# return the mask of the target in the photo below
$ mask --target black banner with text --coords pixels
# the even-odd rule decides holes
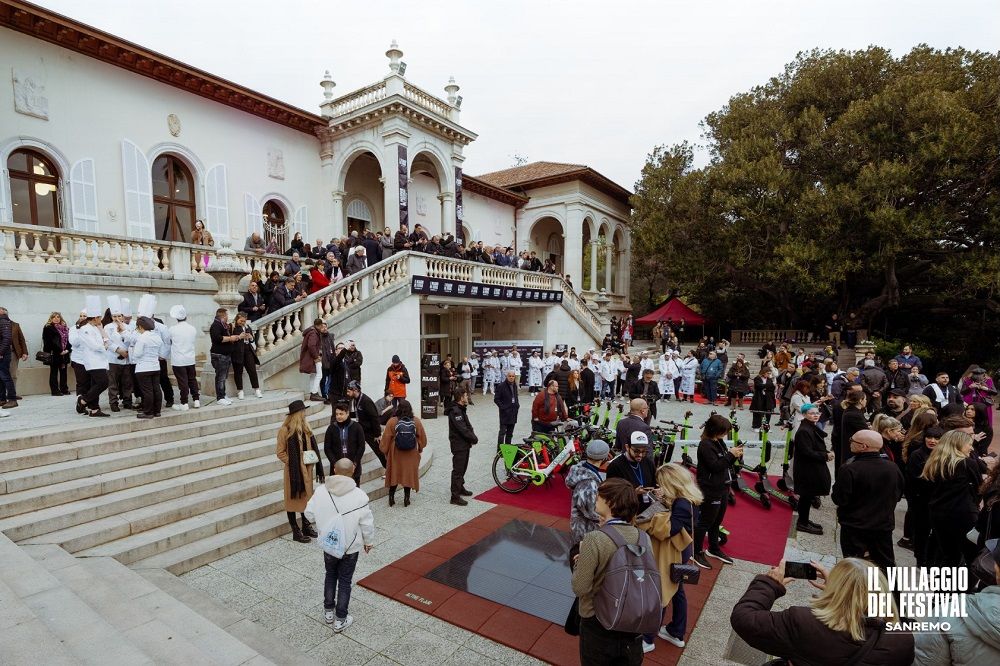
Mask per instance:
[[[486,299],[500,301],[512,301],[545,304],[562,303],[563,293],[559,291],[500,286],[437,278],[430,278],[422,276],[411,276],[411,293],[433,296]]]

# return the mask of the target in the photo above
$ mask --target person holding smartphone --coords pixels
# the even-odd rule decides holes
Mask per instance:
[[[817,562],[793,563],[782,560],[766,574],[756,576],[732,611],[730,620],[733,630],[752,647],[795,664],[826,664],[902,666],[912,664],[914,657],[914,639],[911,633],[884,631],[886,622],[900,622],[894,601],[890,617],[867,617],[868,571],[872,564],[860,558],[847,558],[838,562],[829,572]],[[806,606],[793,606],[783,611],[771,611],[775,601],[784,595],[787,587],[796,578],[804,578],[821,592]],[[881,590],[890,589],[882,571],[878,573]]]
[[[735,460],[743,456],[743,448],[739,446],[728,449],[724,441],[731,428],[731,422],[722,415],[714,414],[705,423],[697,453],[697,483],[704,497],[694,535],[694,554],[691,561],[703,568],[712,569],[707,556],[732,565],[735,561],[720,548],[720,530],[727,506],[727,500],[733,480],[732,467]],[[707,554],[703,547],[706,534],[709,542]]]

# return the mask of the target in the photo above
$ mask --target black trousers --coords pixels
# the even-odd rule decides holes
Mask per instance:
[[[166,360],[160,358],[159,363],[160,368],[158,381],[166,407],[172,406],[174,399],[174,391],[169,379],[169,375]],[[158,404],[157,412],[161,411]]]
[[[760,428],[762,424],[770,424],[771,415],[768,415],[760,413],[752,413],[752,429],[756,430]]]
[[[694,545],[696,554],[704,551],[703,544],[707,533],[710,551],[719,551],[720,527],[727,509],[727,500],[723,498],[712,498],[706,497],[700,508],[699,520],[695,528]]]
[[[196,365],[182,366],[176,366],[172,366],[174,376],[177,381],[181,404],[187,404],[189,396],[194,400],[200,400],[200,389],[196,377]]]
[[[109,384],[108,371],[104,369],[85,371],[88,382],[88,389],[82,398],[90,410],[99,410],[100,395],[107,389]]]
[[[641,635],[610,631],[604,628],[595,617],[581,618],[579,644],[581,666],[637,666],[643,663],[643,655]]]
[[[929,549],[931,525],[929,511],[926,501],[908,499],[908,515],[912,516],[911,521],[913,551],[917,566],[930,566],[930,554]]]
[[[514,430],[516,424],[503,424],[501,423],[499,427],[498,438],[498,444],[511,444]]]
[[[109,402],[113,405],[120,401],[127,406],[131,406],[133,389],[132,382],[132,374],[130,370],[130,366],[127,364],[109,364]]]
[[[969,521],[959,516],[930,516],[930,522],[937,550],[936,557],[929,562],[931,566],[970,566],[974,561],[979,551],[978,546],[967,539],[965,534],[975,526],[974,521]]]
[[[245,369],[250,381],[251,386],[254,390],[259,388],[259,382],[255,363],[251,362],[246,365],[234,362],[232,366],[234,374],[234,378],[237,390],[242,392],[243,388],[243,373]],[[321,382],[321,387],[324,385]]]
[[[83,396],[90,390],[90,378],[86,369],[83,365],[75,362],[71,362],[75,377],[75,391],[77,396]]]
[[[466,448],[461,450],[452,447],[453,463],[453,467],[451,475],[451,494],[453,498],[459,497],[462,490],[464,490],[464,477],[468,467],[470,453],[470,449]]]
[[[867,558],[884,571],[888,567],[895,566],[895,562],[891,530],[867,530],[841,525],[840,540],[843,557],[852,557],[865,558],[867,552]]]
[[[50,365],[49,376],[49,381],[50,391],[54,394],[59,394],[68,392],[67,374],[67,365],[64,363],[54,363]]]
[[[800,524],[805,524],[809,523],[809,519],[812,507],[812,502],[815,496],[803,494],[798,497],[799,499],[797,504],[798,522]]]
[[[146,372],[137,372],[136,377],[142,397],[143,412],[148,415],[156,415],[161,412],[163,396],[161,389],[160,371],[148,371]]]
[[[387,469],[387,462],[385,454],[383,454],[379,448],[379,441],[375,439],[367,440],[367,444],[372,450],[376,457],[379,461],[384,469]]]

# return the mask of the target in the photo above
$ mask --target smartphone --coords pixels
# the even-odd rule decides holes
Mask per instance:
[[[784,577],[809,580],[817,580],[817,569],[809,563],[793,562],[785,562],[784,573]]]

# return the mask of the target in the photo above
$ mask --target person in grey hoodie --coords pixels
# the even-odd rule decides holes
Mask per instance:
[[[596,511],[597,488],[607,477],[600,467],[609,454],[609,446],[605,441],[595,439],[588,443],[586,450],[586,460],[572,467],[566,477],[565,482],[571,493],[571,531],[574,543],[578,544],[588,532],[594,531],[600,527],[600,518]]]
[[[914,633],[915,653],[914,666],[978,666],[988,664],[1000,664],[1000,545],[994,543],[992,550],[995,580],[999,583],[987,587],[975,594],[967,595],[967,618],[927,618],[932,622],[947,622],[952,626],[949,631]]]

